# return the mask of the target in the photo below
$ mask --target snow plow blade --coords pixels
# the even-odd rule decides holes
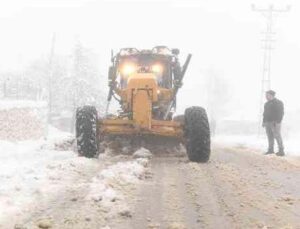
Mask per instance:
[[[133,120],[117,120],[119,119],[111,120],[107,119],[100,122],[98,128],[100,129],[99,133],[104,136],[107,135],[154,135],[168,137],[172,137],[183,140],[183,127],[180,123],[173,121],[169,121],[151,120],[151,128],[147,129],[138,127]]]
[[[168,153],[173,152],[180,148],[180,144],[184,144],[184,135],[183,128],[182,124],[174,121],[164,121],[152,120],[151,129],[142,129],[137,127],[132,120],[119,120],[104,120],[100,122],[98,127],[99,138],[102,143],[101,147],[99,148],[100,152],[101,152],[107,148],[115,152],[121,152],[126,154],[126,151],[133,152],[142,147],[147,149],[156,154],[164,154]]]

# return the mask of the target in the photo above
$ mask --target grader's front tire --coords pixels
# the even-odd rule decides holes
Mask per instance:
[[[190,161],[197,162],[201,162],[203,163],[208,161],[210,157],[210,133],[209,124],[207,116],[205,109],[198,107],[190,107],[185,110],[185,128],[186,148],[188,157]]]
[[[92,158],[96,156],[98,152],[98,145],[97,126],[97,120],[98,122],[97,112],[96,108],[92,106],[85,106],[78,108],[76,112],[76,131],[77,147],[79,155],[82,156],[89,158]]]

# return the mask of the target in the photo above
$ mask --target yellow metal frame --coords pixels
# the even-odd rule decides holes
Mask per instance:
[[[152,73],[136,73],[128,77],[126,88],[122,89],[117,87],[116,90],[117,94],[121,97],[123,109],[132,113],[132,120],[119,118],[115,119],[106,119],[99,122],[99,132],[101,136],[104,135],[152,135],[169,137],[181,139],[183,138],[183,127],[181,123],[173,121],[156,120],[152,118],[152,105],[158,102],[168,103],[172,98],[172,89],[159,88],[157,81],[157,77]]]

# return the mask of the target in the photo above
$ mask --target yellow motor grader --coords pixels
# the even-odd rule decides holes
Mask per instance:
[[[77,109],[76,116],[76,130],[77,146],[79,155],[87,157],[96,157],[103,147],[102,143],[108,139],[116,143],[120,143],[120,138],[130,139],[129,144],[134,144],[145,147],[150,146],[155,146],[159,145],[167,147],[169,141],[184,145],[189,159],[195,162],[208,162],[210,155],[210,133],[208,120],[206,112],[203,108],[194,106],[186,109],[184,115],[173,117],[176,107],[176,98],[178,90],[182,85],[182,81],[191,59],[191,54],[189,54],[183,66],[180,65],[178,57],[180,53],[178,49],[170,49],[164,46],[158,46],[148,50],[138,50],[134,48],[126,48],[122,49],[115,55],[112,54],[111,60],[112,64],[109,68],[108,78],[109,86],[109,92],[107,102],[106,115],[102,118],[98,118],[98,113],[95,107],[91,106],[84,106]],[[120,111],[115,115],[108,114],[109,105],[113,97],[120,103]]]

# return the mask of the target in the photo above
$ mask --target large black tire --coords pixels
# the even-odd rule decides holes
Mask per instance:
[[[186,142],[186,148],[188,157],[190,161],[197,162],[205,162],[209,161],[211,148],[210,147],[210,131],[209,124],[207,116],[205,109],[198,107],[190,107],[185,110],[185,122],[184,126]]]
[[[76,130],[77,148],[79,155],[82,156],[89,158],[92,158],[97,156],[99,143],[98,141],[97,124],[98,119],[97,112],[96,108],[92,106],[84,106],[79,108],[78,108],[76,112]]]

